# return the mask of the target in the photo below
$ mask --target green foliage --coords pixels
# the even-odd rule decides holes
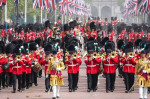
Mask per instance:
[[[122,9],[123,7],[123,3],[124,5],[125,0],[118,0],[118,4]]]

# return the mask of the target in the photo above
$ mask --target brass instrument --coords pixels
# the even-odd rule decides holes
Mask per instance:
[[[17,55],[15,59],[18,61],[22,60],[22,57],[19,55]]]
[[[113,58],[115,58],[117,56],[117,52],[114,51],[110,53],[110,57]]]
[[[75,53],[72,55],[73,59],[76,59],[77,58],[77,54]]]
[[[120,57],[125,57],[127,55],[124,53],[120,55],[122,56]]]
[[[150,53],[148,53],[148,58],[150,58]]]
[[[98,57],[98,53],[96,52],[95,51],[92,55],[92,56],[94,59]]]
[[[53,54],[49,54],[49,58],[53,59],[51,58],[53,58]]]
[[[135,53],[132,52],[128,53],[128,57],[131,58],[135,57],[134,56],[134,54]]]

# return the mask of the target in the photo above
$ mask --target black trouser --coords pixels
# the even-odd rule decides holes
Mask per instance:
[[[120,74],[122,76],[123,75],[122,66],[121,68],[119,64],[118,67],[119,76]]]
[[[43,76],[42,75],[42,68],[39,72],[39,77]]]
[[[2,86],[5,87],[6,77],[6,72],[3,72],[2,75]]]
[[[46,73],[45,76],[45,87],[48,91],[50,87],[50,74],[49,74],[47,79],[46,77]]]
[[[21,90],[22,88],[22,75],[17,75],[13,74],[13,90],[16,90],[16,81],[18,77],[18,89]]]
[[[32,70],[34,69],[31,69],[31,73],[32,77],[31,75],[32,83],[37,84],[37,73]]]
[[[134,73],[124,73],[125,81],[126,90],[129,91],[133,85],[134,83]]]
[[[27,74],[26,75],[26,87],[29,87],[31,83],[31,73]]]
[[[0,87],[1,89],[2,79],[2,73],[0,73]]]
[[[5,81],[6,79],[6,85],[9,86],[7,85],[12,85],[12,73],[7,73],[9,72],[5,73],[6,77]]]
[[[3,40],[5,44],[6,42],[7,37],[2,37],[2,42]]]
[[[97,84],[97,78],[98,80],[97,76],[98,78],[97,74],[87,74],[87,76],[88,80],[87,78],[88,84],[88,89],[92,90],[96,90]]]
[[[68,73],[69,86],[69,89],[75,89],[76,85],[76,75],[78,74]]]
[[[77,87],[78,83],[79,75],[79,70],[76,75],[75,73],[75,80],[76,78],[75,82],[75,86],[77,89],[78,85]]]
[[[106,77],[106,90],[114,90],[115,86],[114,85],[115,83],[116,73],[105,73]]]
[[[23,72],[22,77],[22,88],[25,88],[26,86],[26,72]]]

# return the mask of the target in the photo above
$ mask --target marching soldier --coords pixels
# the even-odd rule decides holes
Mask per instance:
[[[141,52],[141,57],[136,63],[136,70],[135,75],[137,75],[137,83],[136,83],[138,87],[139,85],[139,98],[141,99],[145,98],[143,99],[148,99],[147,96],[147,90],[148,92],[147,87],[150,87],[150,81],[149,77],[150,69],[150,62],[146,55],[149,53],[150,47],[149,49],[150,44],[147,44],[146,48]]]
[[[100,64],[101,63],[101,59],[96,52],[95,46],[94,43],[96,41],[89,41],[91,42],[87,43],[87,49],[88,53],[86,57],[85,56],[86,60],[85,58],[85,63],[87,67],[87,76],[88,80],[87,78],[88,82],[88,88],[87,92],[90,92],[92,89],[94,93],[97,89],[96,86],[97,88],[98,75],[97,74],[99,70],[98,69],[100,68],[97,68],[97,64]]]
[[[29,46],[30,53],[31,57],[32,65],[31,67],[35,66],[39,61],[39,58],[41,57],[37,57],[37,53],[36,52],[37,48],[37,44],[35,42],[31,42]],[[38,86],[37,81],[37,72],[32,69],[31,70],[31,77],[32,83],[34,83],[35,86]],[[32,84],[30,85],[32,86]]]
[[[116,72],[116,68],[115,64],[118,64],[118,57],[116,53],[114,48],[115,48],[114,42],[110,41],[107,41],[105,45],[105,53],[103,55],[103,60],[104,68],[104,72],[106,76],[106,90],[107,94],[109,91],[113,92],[115,88],[114,83],[115,85]]]
[[[136,58],[134,57],[133,48],[133,43],[129,42],[125,45],[124,49],[125,57],[124,55],[121,61],[122,65],[123,65],[123,69],[125,81],[126,90],[125,93],[128,93],[132,91],[133,89],[130,88],[133,86],[134,82],[134,76],[135,70]]]
[[[26,70],[24,74],[26,74],[26,78],[23,79],[27,80],[22,84],[23,89],[24,88],[26,87],[26,89],[29,89],[31,82],[31,67],[32,63],[31,58],[32,58],[30,54],[29,56],[29,43],[25,43],[23,44],[24,48],[23,50],[24,56],[24,66],[26,67],[23,67],[27,69]]]
[[[97,39],[97,37],[96,26],[95,22],[91,22],[90,25],[90,27],[91,31],[89,36],[88,37],[88,38],[92,37],[96,39]]]
[[[15,46],[11,43],[9,44],[7,44],[5,48],[5,51],[8,59],[9,67],[5,72],[6,72],[6,78],[7,76],[6,84],[7,86],[12,87],[13,81],[12,77],[13,78],[12,72],[13,60],[13,50]]]
[[[78,58],[76,51],[75,46],[74,44],[70,45],[69,44],[67,51],[68,49],[69,55],[66,55],[65,64],[67,65],[68,69],[68,73],[69,87],[69,92],[75,91],[76,87],[77,87],[76,84],[76,79],[78,71],[77,70],[77,65],[76,67],[77,63],[80,64],[81,64],[81,60],[82,59]]]
[[[50,81],[51,69],[49,70],[49,74],[47,74],[47,70],[49,65],[50,60],[53,58],[52,51],[52,45],[51,44],[47,44],[44,49],[45,51],[45,55],[43,59],[42,64],[44,66],[45,74],[45,88],[46,88],[45,92],[48,92],[50,88]]]
[[[12,93],[16,93],[16,81],[18,77],[18,91],[21,92],[22,92],[22,82],[21,84],[22,80],[22,68],[24,64],[21,56],[21,50],[20,45],[17,45],[14,50],[15,57],[13,66],[12,67],[13,81],[13,89]]]

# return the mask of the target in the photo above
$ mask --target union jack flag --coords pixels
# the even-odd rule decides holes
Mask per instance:
[[[33,0],[33,9],[38,8],[40,7],[39,0]]]

